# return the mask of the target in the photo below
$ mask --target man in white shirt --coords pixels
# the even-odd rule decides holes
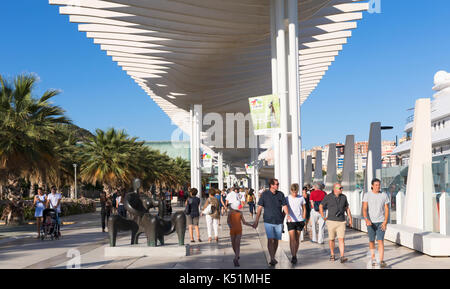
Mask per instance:
[[[229,205],[231,209],[236,210],[240,210],[242,209],[245,202],[245,197],[244,199],[240,193],[238,188],[233,188],[231,192],[227,195],[226,200],[226,204],[227,208]]]
[[[51,190],[51,194],[48,195],[47,199],[47,203],[46,205],[48,208],[55,209],[56,213],[57,221],[60,226],[60,219],[59,217],[61,212],[61,208],[60,204],[62,196],[60,195],[62,194],[57,193],[57,190],[55,186],[52,186]]]

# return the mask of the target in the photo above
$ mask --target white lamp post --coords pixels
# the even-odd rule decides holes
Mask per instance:
[[[77,172],[76,167],[77,169],[77,164],[75,163],[73,164],[74,170],[74,179],[75,185],[74,189],[75,191],[75,199],[77,199]]]

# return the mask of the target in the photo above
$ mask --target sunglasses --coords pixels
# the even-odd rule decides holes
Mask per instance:
[[[278,186],[279,184],[280,183],[275,183],[274,186]]]

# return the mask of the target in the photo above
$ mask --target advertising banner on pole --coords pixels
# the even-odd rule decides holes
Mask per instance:
[[[252,174],[253,172],[253,165],[245,164],[246,172],[248,174]]]
[[[208,153],[204,152],[201,157],[202,161],[202,172],[205,173],[211,173],[212,171],[212,155]]]
[[[262,96],[249,98],[250,111],[252,119],[254,130],[254,135],[270,135],[276,132],[280,127],[280,110],[279,97],[272,95]]]

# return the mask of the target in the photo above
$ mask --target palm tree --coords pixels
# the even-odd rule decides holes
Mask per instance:
[[[18,185],[18,178],[25,177],[35,180],[46,181],[49,172],[57,170],[59,161],[55,152],[54,135],[57,130],[57,125],[72,123],[65,115],[65,111],[61,108],[52,104],[49,100],[60,93],[55,90],[47,90],[39,99],[32,96],[37,80],[36,76],[30,75],[20,75],[15,78],[13,84],[9,83],[0,75],[0,182],[6,185],[6,190],[10,199],[16,203],[21,197]],[[21,222],[21,217],[13,216],[18,218],[17,222]]]
[[[91,138],[89,142],[83,143],[81,149],[81,164],[80,175],[83,180],[92,184],[99,182],[104,186],[105,190],[111,191],[115,187],[124,187],[130,184],[134,177],[136,177],[140,170],[133,153],[140,144],[136,142],[136,138],[129,138],[125,131],[112,128],[105,132],[98,128],[95,135]]]

